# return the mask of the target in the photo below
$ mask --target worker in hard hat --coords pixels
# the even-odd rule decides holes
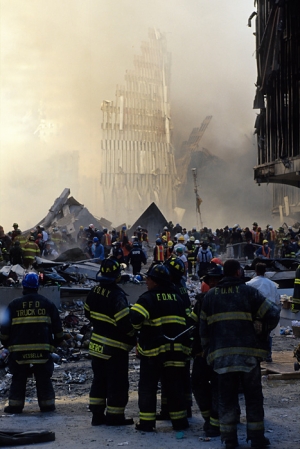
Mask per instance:
[[[263,240],[263,245],[256,250],[255,255],[260,258],[263,259],[269,259],[271,254],[271,249],[270,249],[268,244],[268,240]]]

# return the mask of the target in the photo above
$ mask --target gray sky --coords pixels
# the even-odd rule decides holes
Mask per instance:
[[[125,71],[133,67],[133,56],[140,53],[140,43],[148,38],[148,28],[155,27],[166,35],[168,48],[172,55],[171,109],[174,131],[174,143],[176,148],[187,138],[192,128],[200,125],[206,115],[213,115],[212,120],[200,144],[223,159],[249,152],[249,144],[245,144],[253,132],[255,112],[252,108],[255,89],[256,71],[254,28],[247,28],[248,18],[254,9],[252,0],[27,0],[0,0],[1,99],[0,110],[1,191],[0,222],[7,232],[15,220],[25,230],[44,217],[55,199],[65,187],[71,187],[71,192],[77,200],[88,206],[91,212],[95,212],[87,197],[81,198],[77,179],[70,173],[64,174],[64,168],[68,169],[68,160],[76,157],[77,152],[84,154],[87,171],[95,169],[95,155],[101,139],[101,103],[103,99],[114,100],[116,84],[123,84]],[[45,116],[47,123],[46,134],[41,137],[40,119]],[[61,164],[60,170],[52,162],[53,158]],[[250,144],[250,151],[257,151]],[[254,178],[251,170],[248,178]],[[259,196],[262,191],[255,190]]]

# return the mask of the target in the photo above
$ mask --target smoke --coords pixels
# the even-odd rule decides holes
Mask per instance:
[[[50,0],[0,0],[1,66],[1,126],[0,130],[1,172],[1,198],[0,221],[7,233],[13,222],[17,221],[23,230],[32,226],[45,216],[49,208],[65,187],[69,187],[73,196],[88,207],[91,213],[98,214],[88,180],[95,179],[93,189],[97,188],[97,153],[101,140],[101,101],[114,99],[116,84],[124,84],[124,73],[133,67],[133,56],[140,53],[140,43],[148,38],[148,29],[155,27],[166,35],[168,48],[172,55],[171,109],[173,124],[173,141],[176,152],[180,152],[181,142],[187,139],[192,128],[199,126],[206,115],[213,115],[212,120],[200,144],[227,163],[229,185],[223,185],[222,191],[230,190],[237,177],[232,175],[237,172],[243,173],[243,181],[234,190],[246,201],[231,201],[225,206],[223,199],[215,202],[215,208],[222,206],[223,212],[209,209],[211,190],[201,182],[203,190],[203,209],[206,225],[217,222],[217,217],[228,224],[232,221],[244,223],[245,211],[249,209],[249,197],[257,199],[254,209],[248,212],[258,222],[267,209],[262,203],[261,189],[265,191],[271,209],[268,189],[261,185],[260,192],[253,181],[252,168],[256,161],[256,150],[245,136],[251,136],[256,113],[252,109],[256,71],[252,30],[247,27],[247,20],[253,9],[253,1],[191,0],[121,0]],[[194,198],[192,191],[190,201],[192,215]]]

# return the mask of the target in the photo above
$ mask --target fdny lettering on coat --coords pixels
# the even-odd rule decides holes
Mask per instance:
[[[100,295],[107,297],[110,295],[111,291],[99,286],[94,288],[94,292]]]
[[[158,301],[165,300],[170,300],[177,301],[176,295],[171,293],[157,293],[156,296]]]
[[[224,287],[220,288],[219,287],[215,287],[214,291],[215,293],[215,295],[222,294],[228,294],[239,293],[239,286],[235,285],[237,286]]]

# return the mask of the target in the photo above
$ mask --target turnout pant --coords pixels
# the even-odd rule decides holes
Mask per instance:
[[[139,399],[138,400],[140,412],[140,424],[150,427],[155,427],[156,415],[156,398],[158,382],[160,378],[164,386],[170,417],[174,429],[188,426],[185,396],[185,381],[186,375],[185,362],[173,362],[166,359],[164,355],[157,355],[159,356],[147,357],[141,356],[140,363],[140,378],[138,390]]]
[[[205,357],[198,356],[193,360],[192,376],[191,380],[192,384],[192,390],[196,401],[202,416],[205,421],[209,421],[211,426],[219,427],[218,410],[218,386],[217,375],[207,363]]]
[[[190,374],[190,360],[186,360],[185,371],[185,380],[184,387],[185,395],[185,399],[187,414],[191,413],[192,401],[191,377]],[[161,411],[162,415],[168,415],[169,411],[165,386],[162,380],[161,381]],[[168,382],[168,379],[166,379],[166,382]]]
[[[239,387],[241,382],[245,398],[247,425],[247,440],[258,439],[264,437],[264,415],[260,365],[257,363],[256,367],[248,373],[240,371],[218,374],[219,404],[219,414],[220,428],[222,441],[227,440],[232,440],[237,439],[236,412],[236,406],[238,399]]]
[[[91,411],[94,415],[104,416],[104,412],[106,408],[106,423],[111,424],[115,424],[123,422],[125,418],[124,414],[128,399],[128,391],[129,387],[128,374],[128,361],[129,359],[128,352],[124,351],[120,351],[117,355],[113,355],[109,360],[96,357],[92,357],[93,380],[91,385],[89,407]]]
[[[9,406],[18,407],[21,411],[24,407],[27,379],[33,372],[35,377],[37,393],[38,403],[41,410],[55,405],[55,395],[51,379],[53,373],[54,365],[52,359],[49,359],[46,363],[29,365],[30,364],[19,364],[11,358],[9,360],[9,369],[12,375],[13,375],[9,393]]]

